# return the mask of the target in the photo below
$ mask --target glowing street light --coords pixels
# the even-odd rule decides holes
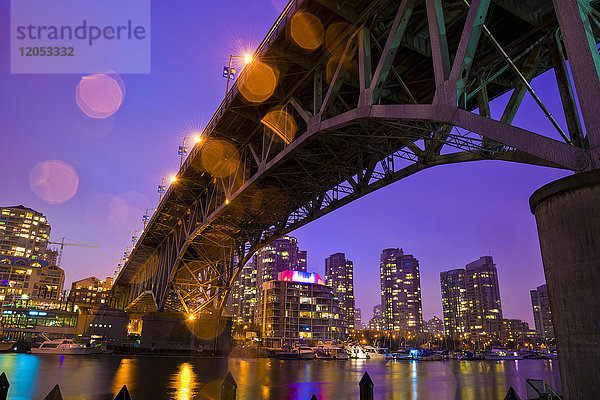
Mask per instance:
[[[159,204],[162,200],[162,194],[166,192],[167,188],[165,185],[165,178],[162,178],[161,183],[162,184],[158,186],[159,200]],[[177,181],[177,177],[174,175],[169,178],[168,178],[171,184],[175,183]]]
[[[181,168],[183,163],[184,157],[186,157],[188,153],[188,149],[185,147],[186,141],[189,138],[185,137],[184,136],[182,145],[178,147],[178,155],[180,155],[180,170]],[[200,135],[196,135],[190,138],[193,141],[194,145],[200,142],[201,142],[202,138]]]
[[[235,80],[235,70],[231,66],[233,58],[239,58],[243,59],[245,64],[253,63],[253,56],[249,53],[243,55],[229,55],[229,61],[228,66],[223,68],[223,77],[227,79],[226,94],[226,98],[229,91],[229,86],[230,80]]]

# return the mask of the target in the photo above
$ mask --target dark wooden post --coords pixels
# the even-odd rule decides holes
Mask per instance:
[[[318,400],[317,396],[313,394],[309,400]]]
[[[521,400],[520,398],[513,388],[514,387],[510,387],[504,399],[505,400]]]
[[[6,400],[7,398],[8,390],[10,386],[9,382],[4,372],[0,375],[0,400]]]
[[[237,385],[233,377],[229,371],[221,386],[221,400],[235,400],[236,394]]]
[[[63,399],[58,383],[46,396],[43,400],[63,400]]]
[[[131,397],[125,384],[123,386],[114,399],[115,400],[131,400]]]
[[[360,400],[374,400],[374,396],[373,391],[374,385],[367,371],[366,370],[359,384],[360,392]]]

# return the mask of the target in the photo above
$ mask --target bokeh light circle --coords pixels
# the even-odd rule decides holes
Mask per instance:
[[[275,141],[279,142],[283,142],[287,144],[291,143],[295,137],[297,130],[297,125],[293,117],[285,111],[281,109],[273,110],[266,114],[261,121],[268,129],[267,132],[272,135]]]
[[[312,14],[300,11],[293,16],[291,21],[290,28],[291,37],[297,45],[306,50],[314,50],[321,46],[324,35],[324,28],[319,18]]]
[[[82,77],[76,89],[76,101],[81,110],[88,116],[94,118],[106,118],[112,115],[119,110],[123,101],[125,92],[124,85],[120,79],[116,74],[96,74]]]
[[[347,39],[349,35],[349,25],[344,22],[336,22],[327,27],[325,34],[325,46],[327,50],[331,55],[336,56],[341,56],[345,48]]]
[[[31,170],[29,178],[30,187],[34,193],[44,200],[50,203],[57,204],[63,203],[73,197],[77,191],[79,180],[78,174],[72,166],[64,162],[57,160],[50,160],[39,163]]]
[[[255,103],[259,103],[265,101],[273,94],[277,84],[278,76],[278,71],[273,67],[259,61],[255,61],[248,66],[248,70],[242,79],[239,85],[239,90],[246,100]]]
[[[201,160],[203,168],[213,176],[222,178],[227,177],[235,173],[238,168],[240,161],[239,153],[235,146],[227,141],[216,139],[210,139],[201,147]]]

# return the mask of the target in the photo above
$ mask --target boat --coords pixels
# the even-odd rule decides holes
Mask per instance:
[[[385,359],[386,357],[385,353],[374,347],[370,346],[364,346],[363,348],[368,358],[373,359]]]
[[[315,355],[313,350],[311,347],[307,346],[299,346],[292,351],[296,353],[298,359],[314,359]]]
[[[14,346],[17,342],[15,341],[4,341],[0,342],[0,352],[4,352],[12,350]]]
[[[43,336],[45,340],[39,347],[31,347],[31,354],[45,354],[78,355],[84,355],[91,354],[94,349],[91,347],[87,347],[77,343],[70,339],[65,338],[52,340],[44,335]]]
[[[356,359],[365,359],[368,357],[367,356],[361,347],[356,345],[352,346],[348,345],[347,347],[346,345],[346,351],[349,357],[349,358]]]
[[[523,355],[516,351],[509,351],[505,349],[501,349],[493,348],[490,352],[485,354],[484,356],[486,360],[519,360],[524,358]]]
[[[320,346],[323,350],[329,354],[331,358],[336,359],[341,359],[345,360],[349,359],[349,355],[347,351],[342,347],[337,346],[330,344],[325,344],[321,346]]]
[[[333,359],[332,353],[331,355],[330,352],[322,346],[317,346],[314,351],[315,358],[320,359]]]

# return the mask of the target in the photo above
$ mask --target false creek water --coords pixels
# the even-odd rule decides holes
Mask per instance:
[[[111,399],[123,385],[127,385],[133,400],[150,399],[218,399],[222,380],[230,370],[238,384],[237,399],[309,399],[313,393],[320,399],[358,399],[358,384],[364,371],[368,371],[374,383],[375,399],[503,399],[509,387],[513,386],[522,399],[526,397],[525,378],[543,379],[561,393],[557,360],[463,361],[452,360],[431,362],[368,360],[350,360],[344,361],[326,360],[306,361],[265,359],[157,357],[83,356],[67,356],[16,354],[0,354],[0,370],[5,372],[10,382],[9,399],[42,399],[58,382],[64,399],[83,399],[100,400]]]

